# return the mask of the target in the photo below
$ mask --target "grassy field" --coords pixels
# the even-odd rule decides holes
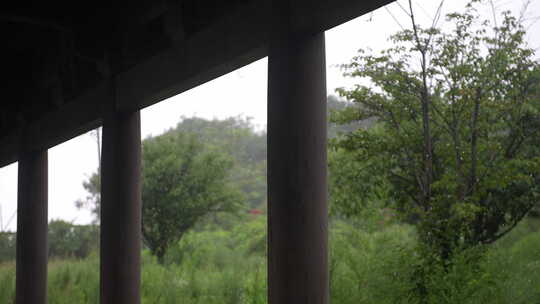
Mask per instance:
[[[392,225],[368,232],[357,228],[352,223],[332,222],[330,270],[331,304],[386,303],[504,303],[521,304],[540,303],[540,236],[536,222],[525,221],[509,235],[487,250],[479,266],[471,266],[466,255],[456,257],[448,271],[430,270],[428,291],[422,302],[413,292],[420,263],[415,248],[416,243],[414,229],[403,225]],[[251,304],[266,303],[265,218],[261,217],[239,224],[227,231],[221,230],[202,229],[190,233],[168,254],[165,265],[160,265],[147,251],[143,251],[141,303],[190,303]],[[54,260],[49,262],[49,304],[99,303],[99,258],[95,253],[83,260]],[[12,303],[14,294],[15,266],[13,262],[0,264],[0,303]]]

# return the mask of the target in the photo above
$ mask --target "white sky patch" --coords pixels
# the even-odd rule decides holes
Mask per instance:
[[[267,73],[267,59],[263,59],[188,91],[149,107],[141,111],[142,123],[141,129],[142,137],[159,135],[168,129],[175,127],[182,116],[188,117],[195,116],[211,119],[215,118],[222,119],[233,116],[251,117],[259,130],[264,129],[266,125]],[[376,11],[326,31],[327,93],[333,95],[336,87],[351,87],[357,80],[343,78],[339,65],[350,61],[359,48],[370,48],[376,51],[389,47],[388,36],[401,29],[396,20],[404,27],[410,27],[410,21],[404,11],[408,6],[408,1],[400,0]],[[96,170],[98,162],[95,138],[88,134],[84,134],[49,150],[49,219],[61,219],[79,224],[89,224],[92,218],[88,210],[77,210],[74,202],[87,196],[81,183]],[[0,168],[0,213],[2,229],[16,230],[17,176],[17,164]],[[540,0],[532,0],[525,17],[528,28],[527,40],[530,46],[538,50],[540,43],[540,22],[534,22],[539,18]],[[414,0],[415,10],[420,24],[429,25],[440,1],[430,0]],[[497,11],[511,9],[517,16],[522,8],[523,1],[514,1],[494,0]],[[468,1],[461,0],[446,0],[444,4],[444,13],[463,9]],[[484,17],[491,18],[489,7],[485,7]],[[444,27],[444,17],[438,25]]]
[[[175,127],[180,120],[182,116],[189,117],[195,116],[210,119],[223,119],[236,116],[252,117],[255,125],[260,129],[266,126],[267,110],[266,106],[267,92],[267,59],[265,58],[251,64],[173,97],[151,106],[141,111],[141,131],[143,138],[149,135],[158,135],[170,128]]]
[[[0,168],[0,218],[1,216],[0,225],[0,229],[5,230],[15,230],[16,226],[16,215],[17,207],[16,209],[17,193],[17,181],[18,165],[19,164],[15,163],[5,167]]]

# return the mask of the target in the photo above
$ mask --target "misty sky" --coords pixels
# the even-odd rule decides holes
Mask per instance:
[[[264,129],[266,125],[267,69],[267,59],[265,58],[193,89],[142,110],[142,137],[159,134],[176,125],[182,116],[196,116],[209,119],[216,118],[222,119],[233,116],[251,117],[258,129]],[[349,62],[358,49],[369,47],[376,51],[389,46],[388,36],[404,27],[408,27],[410,22],[403,9],[408,6],[407,1],[401,0],[384,8],[341,25],[326,32],[327,91],[331,95],[337,87],[350,86],[355,82],[342,76],[338,65]],[[49,219],[62,219],[80,224],[89,223],[92,218],[88,211],[75,209],[74,202],[87,196],[82,186],[82,181],[96,170],[98,161],[96,139],[88,133],[49,149]],[[0,169],[0,229],[16,230],[17,165],[13,164]],[[540,0],[532,0],[526,14],[526,23],[529,27],[527,37],[530,46],[538,50],[540,46],[540,22],[534,22],[540,14]],[[432,0],[415,0],[415,13],[422,23],[431,22],[440,1]],[[498,11],[511,9],[518,16],[523,5],[522,1],[510,1],[494,0],[494,5]],[[463,9],[467,1],[460,0],[446,0],[443,7],[445,13]],[[486,18],[492,16],[486,5]],[[445,23],[442,18],[439,24],[443,28]]]

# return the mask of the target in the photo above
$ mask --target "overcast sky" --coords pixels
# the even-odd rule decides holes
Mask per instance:
[[[260,129],[266,127],[267,67],[267,59],[265,58],[205,84],[147,108],[141,112],[143,138],[152,135],[157,135],[170,128],[175,126],[182,116],[196,116],[209,119],[236,116],[252,117],[255,125]],[[87,197],[81,183],[96,170],[98,162],[95,138],[89,134],[84,134],[49,150],[49,219],[62,219],[80,224],[89,223],[92,218],[88,211],[76,209],[74,204],[76,200]],[[353,85],[353,80],[343,78],[337,65],[347,63],[356,53],[359,48],[369,47],[375,50],[383,49],[389,46],[387,37],[401,28],[398,22],[403,26],[409,26],[409,21],[402,8],[407,7],[407,1],[400,0],[401,7],[396,3],[341,25],[326,32],[327,89],[329,94],[334,93],[335,88]],[[17,163],[0,169],[0,228],[14,231],[16,226],[17,174]],[[527,24],[531,25],[527,34],[529,45],[537,50],[540,45],[540,22],[534,23],[535,17],[540,16],[540,0],[532,0],[527,13]],[[439,1],[431,0],[414,0],[416,15],[424,22],[430,21],[436,11]],[[493,1],[499,11],[509,9],[519,15],[523,1],[500,1]],[[446,13],[462,9],[468,1],[462,0],[446,0],[443,7]],[[486,18],[492,14],[486,11]],[[444,19],[439,24],[444,27]]]

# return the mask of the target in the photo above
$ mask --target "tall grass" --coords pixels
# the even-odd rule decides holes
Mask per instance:
[[[414,293],[419,269],[423,264],[416,250],[416,236],[413,227],[402,225],[390,225],[385,228],[366,231],[345,222],[334,222],[331,231],[330,278],[331,302],[335,304],[390,303],[504,303],[521,304],[540,303],[540,233],[528,223],[524,223],[506,237],[488,249],[482,256],[480,263],[471,263],[467,253],[455,257],[451,267],[443,271],[435,268],[423,270],[428,293],[421,299]],[[142,280],[141,293],[142,303],[261,304],[266,303],[265,219],[261,218],[241,223],[229,230],[201,228],[186,235],[182,241],[170,251],[163,266],[145,250],[142,255]],[[96,253],[83,260],[57,260],[49,262],[49,304],[99,303],[99,259]],[[0,303],[14,303],[15,267],[13,262],[0,264]]]
[[[96,304],[99,303],[99,259],[95,253],[84,260],[56,260],[49,262],[48,271],[48,303],[53,304],[82,303]]]
[[[7,262],[0,265],[0,303],[14,303],[15,283],[15,262]]]
[[[358,230],[346,223],[338,223],[332,232],[332,253],[330,262],[332,303],[374,303],[416,303],[451,304],[506,303],[513,304],[540,303],[540,232],[531,228],[531,220],[524,222],[504,239],[479,253],[477,249],[464,252],[455,256],[447,269],[426,264],[418,253],[414,229],[403,225],[393,225],[379,231],[369,232]],[[419,296],[417,289],[420,278],[425,288],[423,296]]]

